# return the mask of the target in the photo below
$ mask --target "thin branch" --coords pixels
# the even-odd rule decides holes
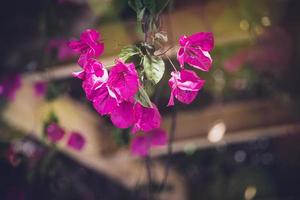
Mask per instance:
[[[175,136],[176,124],[177,124],[176,121],[177,114],[176,109],[174,106],[173,109],[171,117],[171,125],[169,139],[168,143],[167,156],[167,161],[165,170],[165,174],[162,180],[161,187],[160,185],[160,190],[161,192],[164,188],[166,184],[169,173],[171,161],[171,155],[173,151],[173,147],[172,144]]]
[[[173,48],[174,48],[174,46],[170,46],[168,49],[161,53],[154,56],[160,56],[165,54],[170,50]]]
[[[148,198],[146,199],[150,200],[153,200],[152,187],[153,183],[152,179],[151,166],[151,159],[149,155],[145,158],[145,164],[147,173],[148,181],[148,187],[147,196]]]
[[[177,70],[175,66],[171,60],[167,55],[165,55],[172,66],[175,71],[177,72]]]

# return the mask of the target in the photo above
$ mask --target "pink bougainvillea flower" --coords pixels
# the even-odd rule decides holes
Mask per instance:
[[[107,85],[105,85],[103,86],[98,88],[95,92],[94,98],[92,99],[93,105],[97,112],[101,115],[111,114],[115,109],[118,105],[117,97],[115,93],[108,88]]]
[[[132,139],[131,144],[131,152],[135,155],[141,156],[142,157],[148,156],[151,148],[152,147],[165,145],[167,142],[167,135],[164,130],[160,129],[154,129],[154,130],[147,132],[142,135],[137,135]]]
[[[205,81],[199,78],[196,73],[190,70],[182,70],[180,71],[171,73],[172,76],[169,81],[169,85],[171,89],[171,93],[169,101],[168,106],[170,106],[174,105],[174,96],[181,102],[186,104],[190,104],[196,97],[198,93],[198,92],[203,86],[205,82]]]
[[[126,64],[124,63],[120,60],[116,60],[116,64],[112,68],[110,71],[108,80],[107,82],[109,86],[113,90],[124,100],[128,101],[132,101],[134,96],[138,90],[139,84],[139,80],[137,72],[133,63]]]
[[[21,80],[21,76],[18,74],[12,74],[14,75],[9,75],[4,78],[1,82],[0,87],[0,96],[4,96],[7,100],[12,101],[16,98],[15,97],[17,91],[21,86],[22,85]]]
[[[62,139],[65,134],[65,133],[64,129],[59,126],[58,124],[53,122],[48,125],[46,130],[46,134],[49,140],[55,143]]]
[[[119,128],[127,128],[131,127],[134,123],[135,119],[134,112],[134,107],[133,103],[125,101],[124,101],[117,106],[116,106],[112,113],[110,115],[111,120],[114,125]]]
[[[180,46],[179,50],[177,54],[177,58],[182,68],[184,67],[184,63],[186,63],[194,67],[204,71],[209,71],[210,68],[212,64],[212,59],[210,56],[209,52],[213,49],[214,45],[214,41],[212,33],[208,32],[209,33],[201,32],[200,33],[196,33],[190,36],[180,36],[179,41]]]
[[[139,130],[143,130],[141,131],[147,132],[160,127],[161,119],[160,113],[159,112],[155,104],[152,104],[152,107],[145,107],[140,104],[141,103],[136,103],[135,108],[134,106],[135,114],[135,121],[136,119],[134,126],[132,130],[133,133],[137,132]]]
[[[83,80],[82,86],[85,92],[88,99],[92,101],[94,97],[96,90],[106,84],[106,83],[108,79],[108,74],[107,70],[103,67],[101,63],[93,59],[90,59],[85,66],[83,71],[75,73],[72,74]]]
[[[34,91],[36,96],[44,96],[47,91],[47,82],[43,81],[38,81],[34,83]]]
[[[102,63],[95,59],[91,58],[89,58],[85,63],[83,67],[83,70],[77,72],[73,72],[72,75],[77,78],[84,80],[87,73],[88,74],[94,74],[98,77],[102,77],[103,75],[107,75],[107,73]]]
[[[72,49],[76,52],[80,53],[79,64],[82,66],[86,63],[84,62],[90,58],[94,58],[99,56],[102,55],[102,54],[104,50],[104,44],[101,42],[98,41],[101,40],[101,37],[99,33],[95,30],[91,29],[86,29],[81,35],[80,40],[74,40],[70,41],[69,46]]]
[[[79,151],[83,149],[85,145],[86,141],[85,139],[80,133],[76,132],[72,132],[70,135],[69,139],[68,140],[67,144],[69,147]]]

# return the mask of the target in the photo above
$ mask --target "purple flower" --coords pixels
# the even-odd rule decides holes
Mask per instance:
[[[152,108],[144,107],[139,103],[136,103],[134,110],[135,110],[135,121],[136,119],[134,126],[132,130],[133,133],[137,132],[139,130],[143,130],[141,131],[147,132],[160,127],[161,119],[160,113],[159,112],[155,104],[152,104]]]
[[[85,62],[90,58],[94,58],[99,56],[103,54],[104,48],[104,43],[98,41],[102,39],[99,33],[95,30],[91,29],[87,29],[81,34],[80,39],[81,40],[74,40],[70,41],[69,46],[72,49],[76,52],[80,53],[80,57],[78,63],[82,66],[84,66]]]
[[[85,145],[86,142],[85,139],[80,133],[76,132],[72,132],[68,140],[67,144],[69,147],[79,151],[82,150]]]
[[[116,60],[116,64],[112,68],[110,71],[108,80],[107,82],[109,86],[115,93],[119,95],[122,100],[129,101],[133,101],[134,97],[134,96],[138,90],[139,84],[139,80],[137,72],[133,63],[127,64],[124,63],[120,60]]]
[[[208,32],[209,33],[201,32],[200,33],[196,33],[190,36],[189,37],[184,35],[180,36],[179,43],[181,47],[180,48],[177,54],[177,58],[182,68],[183,68],[184,64],[185,63],[186,63],[194,67],[204,71],[209,71],[210,68],[212,64],[212,60],[209,53],[213,48],[214,46],[214,41],[212,33]]]
[[[151,148],[152,147],[165,145],[167,142],[167,135],[164,130],[160,129],[154,129],[153,131],[147,132],[142,135],[137,135],[132,139],[131,144],[131,152],[135,155],[137,155],[143,157],[148,156]]]
[[[42,81],[38,81],[34,83],[34,87],[35,95],[38,96],[44,96],[47,91],[47,82]]]
[[[53,122],[54,123],[52,123],[48,125],[46,130],[46,134],[49,140],[55,143],[62,139],[65,134],[65,133],[64,129],[59,126],[58,124]]]
[[[171,89],[171,93],[169,101],[168,106],[173,106],[174,104],[174,96],[181,102],[186,104],[190,104],[196,97],[198,93],[198,92],[203,86],[205,82],[205,81],[199,78],[196,73],[190,70],[182,70],[178,72],[173,72],[171,73],[172,77],[169,81],[169,85]]]
[[[1,82],[0,85],[0,96],[4,96],[7,100],[12,101],[15,99],[16,91],[20,88],[22,83],[21,82],[21,76],[18,74],[12,74],[14,75],[9,75],[5,77],[4,78]]]

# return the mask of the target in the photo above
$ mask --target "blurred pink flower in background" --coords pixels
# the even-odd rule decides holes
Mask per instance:
[[[80,133],[76,132],[72,132],[69,137],[68,142],[67,140],[67,145],[71,148],[75,150],[81,151],[84,147],[86,142],[85,139]]]
[[[21,76],[18,74],[14,74],[12,75],[8,75],[3,78],[0,84],[0,96],[4,96],[7,100],[12,101],[16,98],[15,97],[17,90],[21,87],[22,83],[21,80]]]
[[[46,48],[46,52],[50,53],[51,52],[54,50],[56,51],[56,55],[58,60],[60,61],[64,61],[68,60],[72,58],[76,55],[68,46],[68,41],[67,41],[63,39],[50,39],[48,43]]]
[[[224,61],[224,69],[232,73],[237,72],[240,68],[246,64],[251,64],[251,67],[255,68],[258,71],[280,71],[285,69],[290,60],[291,56],[291,50],[292,46],[290,37],[286,32],[279,28],[275,28],[266,31],[263,35],[258,38],[256,44],[253,46],[241,49],[232,56],[228,58]]]
[[[47,137],[50,141],[55,143],[62,139],[65,134],[65,133],[64,129],[59,126],[58,124],[53,122],[54,123],[50,123],[47,127],[46,130],[46,135]]]
[[[44,96],[46,94],[47,90],[47,86],[48,86],[47,82],[43,81],[38,81],[34,83],[34,89],[35,95],[39,97],[40,96]]]
[[[153,147],[158,146],[162,146],[166,144],[167,142],[167,135],[165,131],[161,129],[154,129],[153,131],[147,132],[142,135],[137,135],[132,139],[131,144],[131,150],[132,154],[137,155],[143,157],[149,155],[150,149]]]

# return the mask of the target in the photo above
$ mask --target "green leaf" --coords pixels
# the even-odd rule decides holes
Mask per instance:
[[[152,104],[150,99],[147,93],[142,86],[141,88],[140,86],[139,90],[135,96],[135,99],[145,107],[152,107]]]
[[[161,79],[164,73],[165,69],[165,64],[163,60],[159,57],[153,56],[145,55],[143,59],[143,61],[144,71],[147,78],[149,80],[155,84],[157,84]]]
[[[140,53],[140,49],[135,46],[129,46],[124,48],[123,48],[120,53],[119,56],[119,58],[125,62],[129,60],[129,59],[135,55],[139,54]]]
[[[155,84],[151,81],[150,81],[145,78],[143,81],[144,90],[145,90],[149,97],[150,95],[150,97],[154,94],[155,90]]]

